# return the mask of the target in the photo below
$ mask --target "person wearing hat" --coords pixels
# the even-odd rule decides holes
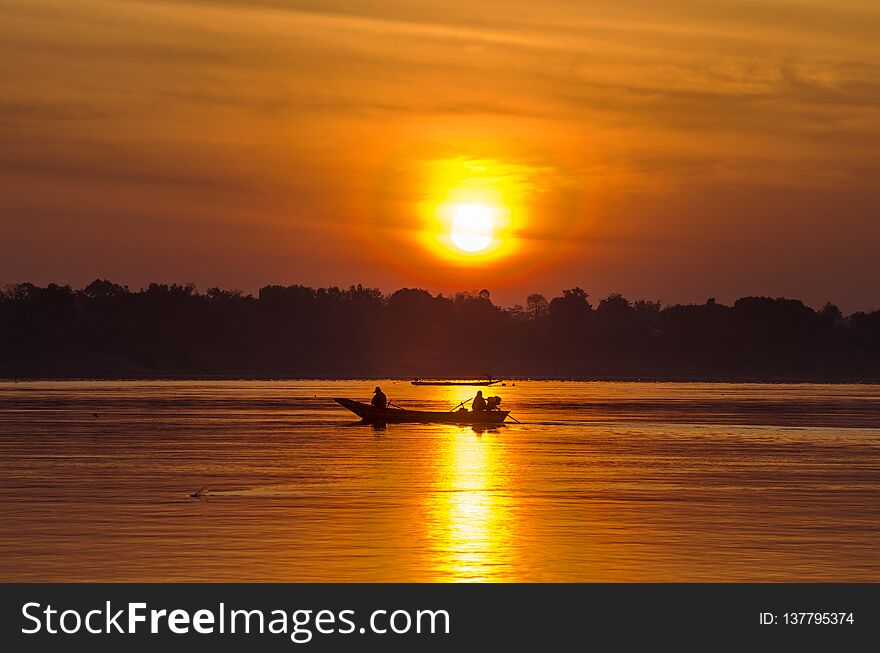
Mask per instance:
[[[376,386],[374,392],[374,396],[372,397],[371,404],[374,408],[386,409],[388,402],[387,396],[384,394],[379,386]]]

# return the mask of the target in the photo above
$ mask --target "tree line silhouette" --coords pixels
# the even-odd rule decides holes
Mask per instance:
[[[103,279],[78,290],[52,283],[42,288],[29,283],[8,286],[0,295],[0,377],[178,376],[399,377],[523,376],[557,378],[666,378],[784,380],[880,380],[880,310],[843,315],[832,303],[817,311],[794,299],[744,296],[729,307],[710,299],[706,303],[662,306],[658,301],[631,301],[616,293],[593,304],[585,291],[574,287],[551,299],[530,294],[525,305],[502,308],[492,302],[488,291],[458,293],[453,296],[433,295],[423,289],[403,288],[390,294],[359,285],[346,289],[272,285],[261,288],[257,296],[215,288],[199,293],[193,284],[151,284],[138,292]]]

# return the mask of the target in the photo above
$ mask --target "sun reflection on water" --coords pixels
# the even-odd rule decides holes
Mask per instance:
[[[492,439],[498,437],[497,431],[480,435],[469,429],[457,429],[443,443],[438,452],[439,457],[434,492],[430,493],[432,503],[428,523],[430,530],[429,538],[436,548],[441,566],[438,570],[437,581],[476,582],[503,579],[510,567],[510,506],[505,490],[505,478],[500,450]]]

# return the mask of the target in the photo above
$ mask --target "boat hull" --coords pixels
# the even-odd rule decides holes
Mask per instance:
[[[342,398],[333,398],[336,402],[359,417],[365,422],[378,423],[441,423],[461,425],[495,425],[503,423],[510,411],[499,410],[475,412],[464,409],[451,412],[416,411],[392,408],[379,409],[364,403]]]

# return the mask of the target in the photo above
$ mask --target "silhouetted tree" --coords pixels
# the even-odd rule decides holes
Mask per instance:
[[[582,324],[589,318],[592,308],[588,300],[588,294],[582,289],[577,287],[569,290],[563,290],[563,295],[552,300],[549,304],[549,314],[551,319],[559,323],[576,324]]]
[[[541,294],[532,294],[527,297],[526,309],[529,316],[533,319],[538,319],[545,316],[548,312],[549,308],[549,304],[545,296]]]
[[[880,311],[860,312],[846,317],[830,302],[817,311],[794,299],[746,296],[728,307],[711,299],[704,304],[662,306],[660,302],[641,299],[632,303],[620,294],[608,295],[594,310],[584,289],[575,287],[548,301],[542,294],[529,295],[526,305],[503,309],[493,303],[488,290],[455,293],[452,297],[432,294],[423,289],[403,288],[389,295],[365,286],[311,288],[300,285],[263,287],[256,297],[234,290],[211,288],[201,295],[192,284],[153,283],[139,291],[99,278],[79,291],[55,283],[42,287],[27,283],[7,286],[0,294],[0,376],[195,375],[471,376],[489,372],[495,375],[819,379],[880,380]]]

